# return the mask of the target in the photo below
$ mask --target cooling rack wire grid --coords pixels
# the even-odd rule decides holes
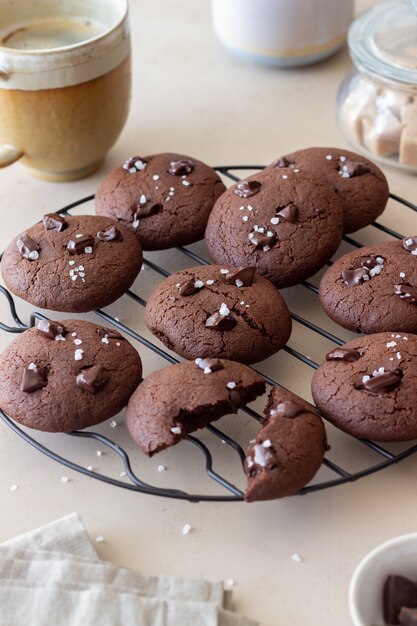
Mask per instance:
[[[244,448],[251,436],[243,436],[245,443],[239,444],[233,434],[228,434],[223,427],[211,425],[189,437],[180,446],[193,446],[199,453],[191,459],[204,469],[207,477],[202,493],[193,493],[191,488],[156,486],[145,464],[151,462],[125,438],[125,442],[117,442],[118,428],[112,428],[112,437],[95,429],[48,436],[21,427],[0,410],[0,416],[4,423],[20,437],[39,451],[70,469],[121,488],[141,493],[197,502],[202,501],[242,501],[245,479],[242,467],[245,456]],[[302,495],[351,482],[381,470],[413,454],[417,449],[413,443],[380,445],[372,441],[354,438],[326,424],[332,448],[324,459],[322,468],[314,481],[300,491]],[[91,441],[119,459],[122,470],[116,477],[82,464],[79,459],[67,458],[65,443],[70,437]],[[161,360],[160,367],[178,362],[177,358],[151,339],[108,311],[98,310],[94,313],[107,325],[115,327]],[[290,302],[291,314],[294,324],[293,336],[301,328],[310,334],[310,342],[324,341],[329,350],[335,345],[340,346],[349,338],[343,330],[328,322],[335,331],[331,332],[312,321],[317,315],[298,314]],[[14,297],[0,284],[0,292],[7,301],[13,323],[0,322],[0,330],[12,334],[20,333],[46,317],[34,310],[29,315],[29,324],[25,324],[18,315]],[[359,248],[365,243],[379,241],[378,236],[400,239],[406,236],[379,222],[366,229],[365,241],[360,242],[347,235],[343,239],[342,247]],[[201,243],[190,246],[176,248],[175,255],[181,267],[209,263]],[[319,309],[317,276],[291,289],[295,295],[289,300],[315,298],[314,306]],[[251,173],[261,170],[263,166],[219,166],[214,169],[229,183],[241,180],[240,173]],[[283,350],[289,358],[294,359],[309,369],[304,374],[307,379],[318,364],[311,357],[292,345],[286,345]],[[170,275],[163,263],[155,262],[155,253],[149,253],[144,261],[143,269],[148,270],[161,280]],[[88,196],[55,212],[66,216],[76,212],[88,212],[94,196]],[[237,462],[233,476],[227,478],[224,471],[217,469],[219,453],[224,458],[226,450]],[[141,309],[146,306],[146,300],[138,293],[145,270],[140,275],[140,280],[126,294],[132,305]],[[395,209],[417,213],[417,205],[394,194],[390,194],[391,202],[395,204]],[[246,407],[242,411],[254,425],[261,420],[261,415],[254,408]],[[264,377],[268,386],[285,385],[279,380],[275,380],[261,364],[259,371]],[[346,467],[353,448],[361,460],[361,466],[354,469]],[[176,481],[182,481],[185,468],[181,466],[186,449],[182,449],[178,472],[174,472]],[[180,457],[180,451],[173,449],[169,451],[171,468]],[[142,462],[143,471],[133,468],[138,456]],[[164,465],[158,465],[160,484]],[[58,452],[53,444],[56,438],[62,451]],[[337,442],[334,448],[332,440],[333,431]],[[72,444],[69,448],[70,457],[75,448]],[[242,439],[242,432],[235,427],[235,431]],[[190,468],[185,473],[193,475],[194,469]],[[306,306],[307,314],[314,308]],[[344,339],[333,333],[344,334]],[[242,487],[234,485],[240,480]],[[167,264],[171,268],[171,256]],[[195,481],[201,483],[201,476]],[[138,313],[143,317],[143,310]],[[321,319],[326,321],[323,313]]]

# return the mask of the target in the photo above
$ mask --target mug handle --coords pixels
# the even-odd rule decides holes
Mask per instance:
[[[0,168],[2,168],[12,164],[18,160],[22,157],[24,153],[13,146],[8,144],[4,144],[6,145],[0,146]]]

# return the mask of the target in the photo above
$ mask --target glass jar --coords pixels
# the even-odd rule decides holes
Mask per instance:
[[[369,157],[389,165],[397,166],[409,172],[417,173],[417,0],[396,0],[378,5],[355,20],[348,33],[348,41],[351,58],[356,68],[342,83],[338,96],[338,123],[345,137],[354,148]]]
[[[307,65],[328,57],[345,44],[347,30],[353,17],[353,0],[212,0],[212,9],[214,30],[219,40],[229,51],[243,59],[266,65],[278,67],[289,67]]]

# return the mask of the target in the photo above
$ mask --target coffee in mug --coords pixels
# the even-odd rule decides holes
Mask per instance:
[[[98,169],[108,151],[117,139],[126,121],[130,102],[131,74],[130,42],[127,0],[73,0],[64,3],[53,0],[15,0],[0,4],[0,168],[19,160],[36,176],[53,181],[67,181],[82,178]]]

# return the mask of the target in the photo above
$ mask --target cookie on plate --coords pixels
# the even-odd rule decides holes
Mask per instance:
[[[370,334],[385,331],[397,331],[417,333],[417,237],[410,237],[403,240],[386,242],[362,248],[349,253],[337,260],[327,271],[321,281],[319,295],[321,304],[329,317],[342,326],[352,331]]]
[[[130,396],[141,381],[142,367],[139,354],[122,335],[115,331],[90,322],[72,319],[60,321],[41,320],[37,326],[25,331],[12,342],[0,356],[0,407],[12,418],[27,427],[47,432],[66,432],[83,429],[104,421],[116,414],[126,405]]]
[[[13,240],[4,253],[1,263],[2,276],[8,288],[16,295],[38,307],[57,311],[84,312],[107,306],[121,296],[131,286],[140,270],[142,262],[142,251],[139,241],[130,230],[109,218],[85,215],[62,217],[56,214],[45,215],[42,222],[30,228]]]
[[[273,284],[256,273],[254,267],[234,268],[229,265],[206,265],[183,270],[165,279],[148,300],[145,312],[145,324],[167,347],[186,359],[201,357],[225,358],[250,364],[260,361],[277,352],[285,345],[291,333],[291,318],[285,302]]]
[[[314,374],[312,385],[313,398],[322,415],[340,429],[354,436],[379,441],[405,441],[417,438],[417,406],[415,400],[417,396],[417,335],[402,333],[381,333],[355,339],[329,353],[325,361]]]
[[[199,160],[174,153],[165,153],[142,157],[132,157],[106,177],[96,194],[95,207],[97,214],[112,217],[136,232],[145,250],[158,250],[190,244],[203,238],[206,224],[210,213],[217,199],[225,190],[225,186],[215,171]]]
[[[324,425],[315,408],[309,403],[287,390],[277,387],[272,389],[265,410],[263,424],[255,440],[250,444],[244,466],[248,479],[248,483],[245,493],[245,501],[251,501],[275,499],[295,494],[311,480],[321,466],[325,452],[329,449]]]
[[[389,196],[389,189],[385,175],[374,163],[363,156],[347,150],[331,148],[314,147],[297,151],[279,158],[269,168],[279,169],[288,167],[310,172],[330,185],[338,195],[342,204],[344,233],[350,233],[358,230],[372,223],[385,209]]]
[[[211,258],[217,263],[239,266],[256,266],[258,273],[268,278],[280,288],[296,284],[311,276],[325,264],[338,248],[342,234],[342,212],[337,194],[326,184],[309,173],[291,169],[281,169],[278,177],[276,170],[267,170],[258,173],[232,186],[217,201],[210,216],[206,230],[206,241]]]
[[[230,413],[236,413],[241,408],[265,392],[265,382],[255,371],[240,363],[217,359],[198,359],[197,362],[188,362],[166,367],[149,375],[138,388],[129,401],[127,412],[127,426],[133,439],[140,449],[150,456],[179,442],[189,434]]]

